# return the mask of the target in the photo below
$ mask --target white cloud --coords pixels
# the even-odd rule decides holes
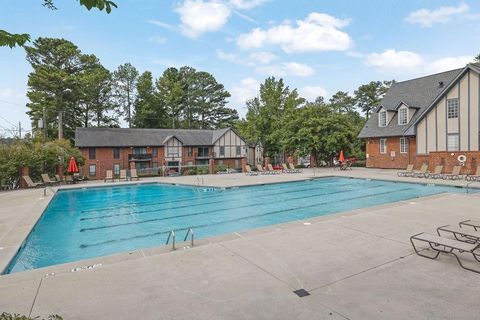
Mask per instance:
[[[436,59],[429,58],[413,52],[407,51],[397,51],[394,49],[389,49],[379,53],[373,53],[366,55],[365,62],[368,65],[376,68],[380,72],[392,75],[398,75],[403,74],[408,75],[429,74],[447,71],[462,67],[474,60],[474,56],[459,56],[447,57]]]
[[[269,63],[273,60],[277,58],[277,56],[270,52],[265,51],[261,51],[259,52],[255,52],[250,54],[250,58],[255,61],[257,61],[264,64],[268,64]]]
[[[354,43],[348,34],[340,30],[350,24],[350,19],[339,19],[324,13],[311,12],[305,20],[297,20],[295,25],[288,21],[285,21],[281,24],[265,30],[258,28],[254,29],[248,33],[242,34],[237,38],[236,43],[240,48],[260,48],[267,45],[278,45],[286,52],[290,53],[295,52],[312,52],[337,50],[341,51],[349,49]]]
[[[151,24],[153,24],[162,28],[173,31],[177,29],[174,25],[171,25],[167,23],[161,22],[163,21],[153,20],[148,20],[147,22]]]
[[[260,82],[253,78],[244,78],[231,90],[232,96],[232,103],[243,106],[247,100],[251,99],[257,96],[259,91]]]
[[[149,38],[148,37],[148,41],[154,43],[161,44],[165,44],[167,41],[167,39],[163,37],[159,36],[153,36]]]
[[[255,72],[268,76],[283,77],[288,76],[307,77],[312,75],[316,72],[314,69],[307,65],[295,62],[284,62],[284,63],[276,65],[262,66],[255,68]]]
[[[230,4],[236,8],[239,9],[243,9],[247,10],[261,5],[267,2],[269,0],[230,0]]]
[[[308,101],[314,101],[317,97],[321,96],[324,97],[328,94],[327,93],[326,89],[320,86],[305,86],[307,87],[300,88],[299,91],[300,95]]]
[[[474,57],[472,56],[460,56],[456,57],[448,57],[435,60],[426,66],[425,70],[430,73],[437,73],[464,67],[469,63],[473,61]]]
[[[175,10],[180,16],[182,24],[181,26],[183,34],[194,39],[204,33],[216,31],[222,28],[226,23],[231,14],[231,9],[224,3],[217,0],[204,1],[202,0],[187,0]]]
[[[9,88],[4,88],[6,89],[0,89],[0,98],[10,98],[14,96],[14,92],[13,90]]]
[[[418,68],[422,66],[423,62],[422,57],[418,54],[413,52],[407,51],[397,51],[394,49],[388,49],[381,53],[372,53],[367,55],[365,61],[367,65],[375,67],[379,71],[389,73],[394,73],[401,72],[399,73],[412,72],[419,69]]]
[[[469,10],[469,6],[466,3],[462,2],[457,7],[449,6],[440,7],[440,8],[432,10],[426,9],[424,8],[410,13],[406,20],[408,22],[412,24],[418,24],[423,27],[430,27],[438,23],[446,23],[450,21],[452,17],[465,13]]]

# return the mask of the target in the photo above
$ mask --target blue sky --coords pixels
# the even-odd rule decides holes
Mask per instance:
[[[348,0],[324,1],[304,0],[286,1],[264,0],[180,0],[176,1],[144,0],[117,0],[118,8],[109,15],[96,11],[88,12],[72,0],[57,1],[58,11],[51,11],[43,7],[40,0],[20,4],[15,1],[5,1],[0,12],[0,29],[21,33],[28,32],[35,38],[41,36],[65,38],[78,45],[82,52],[96,54],[107,68],[114,70],[119,64],[130,62],[141,71],[150,70],[158,78],[167,67],[187,65],[212,73],[231,93],[230,106],[236,108],[242,117],[245,113],[245,100],[256,95],[260,83],[268,76],[282,77],[291,88],[297,88],[304,97],[312,99],[319,95],[329,97],[338,90],[353,92],[358,86],[373,80],[402,80],[464,66],[480,51],[480,3],[476,1],[445,1],[437,0],[397,1],[376,0],[360,1]],[[23,49],[0,48],[0,131],[21,121],[24,128],[30,129],[29,119],[25,114],[27,79],[30,69]]]

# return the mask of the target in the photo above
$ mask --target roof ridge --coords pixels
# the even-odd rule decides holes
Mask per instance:
[[[402,83],[418,80],[435,76],[445,73],[449,73],[450,72],[463,70],[467,65],[465,67],[454,69],[449,70],[432,74],[419,77],[407,80],[400,81],[396,81],[391,85]]]

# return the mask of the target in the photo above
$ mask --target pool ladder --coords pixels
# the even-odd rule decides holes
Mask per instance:
[[[175,230],[171,230],[167,238],[165,245],[169,245],[167,244],[171,241],[169,240],[172,239],[172,250],[176,250],[176,237]],[[186,241],[189,235],[191,236],[190,244],[192,248],[194,245],[194,233],[193,228],[189,228],[186,233],[184,238],[184,242]]]

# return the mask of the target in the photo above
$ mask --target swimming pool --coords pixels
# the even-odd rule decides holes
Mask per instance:
[[[176,230],[179,239],[183,239],[188,228],[194,228],[196,238],[202,238],[328,214],[446,192],[466,192],[460,188],[349,178],[322,178],[303,181],[224,189],[203,188],[162,184],[144,184],[65,190],[60,190],[56,194],[15,257],[4,272],[11,273],[137,249],[164,245],[170,230]]]

